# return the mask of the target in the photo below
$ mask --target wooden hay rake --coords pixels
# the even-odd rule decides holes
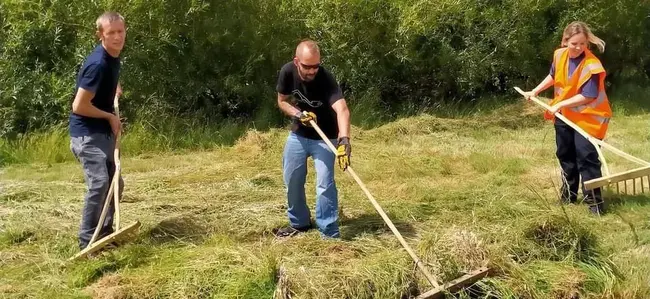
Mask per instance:
[[[412,258],[418,268],[433,288],[417,296],[416,299],[425,299],[444,298],[446,294],[456,292],[479,281],[490,274],[490,269],[487,267],[481,267],[463,275],[449,282],[442,282],[431,273],[427,269],[424,262],[419,258],[405,240],[381,207],[369,191],[365,185],[349,165],[346,172],[353,177],[362,190],[403,247]],[[333,153],[338,152],[336,148],[316,123],[312,119],[309,122],[317,132]]]
[[[597,151],[603,168],[604,176],[584,182],[584,190],[593,191],[594,189],[607,187],[608,190],[621,194],[635,195],[641,193],[645,193],[647,189],[650,192],[650,162],[648,162],[628,154],[605,142],[590,135],[558,112],[554,116],[560,119],[570,126],[593,144]],[[628,171],[615,174],[611,173],[605,158],[600,148],[606,149],[630,161],[642,166]],[[533,96],[530,99],[547,110],[550,110],[550,106],[537,98]],[[525,97],[524,91],[517,87],[514,88]]]

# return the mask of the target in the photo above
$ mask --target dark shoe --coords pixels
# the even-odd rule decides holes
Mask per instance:
[[[112,229],[101,232],[100,233],[97,239],[98,240],[100,240],[114,233],[114,230],[111,228]]]
[[[103,250],[110,250],[115,249],[119,246],[116,242],[113,242],[109,243],[103,247]]]
[[[308,231],[312,227],[310,226],[300,228],[296,228],[289,226],[288,227],[284,227],[279,229],[275,232],[273,233],[278,237],[289,237],[299,233]]]

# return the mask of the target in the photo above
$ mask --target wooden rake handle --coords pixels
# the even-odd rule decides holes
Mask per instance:
[[[120,153],[121,127],[117,133],[115,143],[114,156],[115,170],[114,177],[112,181],[115,190],[113,195],[115,211],[115,229],[117,232],[120,228],[120,208],[119,203],[120,187],[119,183],[120,183],[121,170]],[[114,108],[116,116],[120,119],[119,102],[119,96],[116,95],[114,99]]]
[[[438,289],[440,286],[437,282],[436,278],[424,267],[424,263],[420,260],[403,238],[403,237],[383,210],[369,191],[365,185],[349,165],[346,172],[351,175],[361,188],[379,214],[409,254],[416,263],[417,267],[421,270],[424,275],[434,288]],[[329,139],[314,121],[310,120],[309,122],[313,128],[317,131],[320,136],[326,143],[333,153],[337,152],[336,148]]]
[[[113,198],[115,209],[115,217],[116,231],[119,230],[120,217],[119,202],[119,180],[121,171],[121,167],[119,157],[119,150],[121,134],[121,130],[117,132],[114,154],[115,172],[108,191],[98,223],[91,239],[87,246],[88,249],[97,239],[106,217],[112,196]],[[114,99],[114,106],[116,115],[119,119],[119,96],[116,95]]]
[[[600,149],[598,146],[601,146],[626,159],[639,164],[643,166],[650,166],[650,162],[645,161],[636,157],[630,155],[603,141],[592,136],[586,132],[574,123],[569,120],[560,113],[556,112],[554,116],[559,118],[574,129],[583,136],[595,146],[604,165],[606,170],[607,175],[609,175],[607,165]],[[537,98],[538,97],[531,96],[530,99],[541,106],[547,110],[550,110],[550,106]],[[514,89],[524,96],[525,96],[525,92],[518,87],[514,87]]]
[[[609,175],[609,169],[605,159],[599,147],[600,143],[605,143],[593,137],[567,118],[557,111],[554,116],[560,119],[565,123],[571,127],[577,132],[587,139],[589,142],[593,144],[599,156],[605,170],[606,175]],[[531,100],[547,110],[550,111],[551,107],[547,104],[536,97],[531,95],[530,100]],[[524,91],[518,87],[514,87],[515,90],[525,97],[526,95]]]

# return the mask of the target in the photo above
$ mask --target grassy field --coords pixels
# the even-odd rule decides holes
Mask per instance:
[[[66,260],[77,252],[76,237],[85,186],[80,165],[70,160],[64,131],[38,140],[50,146],[32,157],[52,155],[45,163],[12,164],[0,170],[0,298],[272,298],[276,289],[280,267],[286,271],[282,285],[295,298],[404,298],[431,289],[358,186],[348,175],[337,170],[342,239],[322,240],[316,230],[290,239],[276,239],[271,231],[286,224],[286,202],[281,171],[281,155],[287,132],[279,128],[266,131],[247,130],[233,145],[207,145],[205,149],[172,153],[163,150],[130,154],[122,160],[125,188],[122,209],[123,225],[138,220],[144,224],[136,241],[93,259],[71,263]],[[352,166],[430,270],[445,282],[481,266],[490,266],[494,275],[454,296],[460,298],[650,298],[650,197],[608,195],[608,215],[593,217],[584,204],[563,206],[557,204],[559,173],[552,126],[542,120],[540,107],[518,103],[485,113],[456,118],[442,118],[424,114],[366,129],[352,128]],[[635,156],[650,160],[649,113],[629,114],[619,107],[611,124],[608,142]],[[606,152],[611,169],[616,173],[636,166]],[[307,187],[309,206],[314,209],[314,169],[310,164]],[[124,144],[147,144],[127,133]]]

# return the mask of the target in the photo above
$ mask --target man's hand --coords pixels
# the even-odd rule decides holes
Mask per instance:
[[[311,124],[309,123],[312,119],[315,122],[317,122],[317,116],[312,112],[307,112],[303,113],[299,112],[293,117],[296,119],[300,121],[304,126],[311,127]]]
[[[120,120],[116,115],[110,114],[112,115],[108,120],[109,122],[114,136],[117,136],[118,134],[121,130],[122,125]]]
[[[351,155],[351,146],[348,137],[341,137],[339,138],[338,139],[337,152],[336,154],[339,167],[344,171],[348,168],[347,167],[351,165],[350,157]]]
[[[123,93],[120,83],[118,83],[116,90],[116,95],[117,97],[121,97],[122,93]]]

